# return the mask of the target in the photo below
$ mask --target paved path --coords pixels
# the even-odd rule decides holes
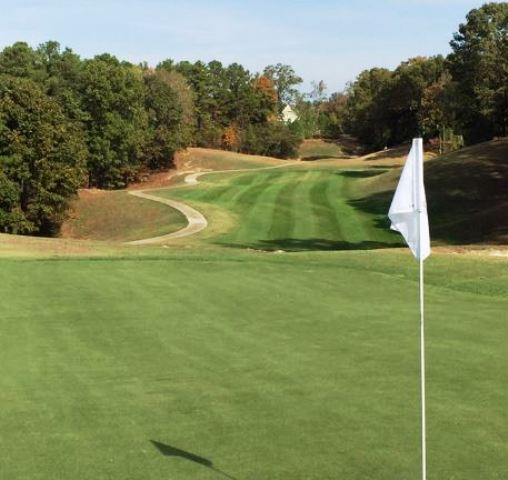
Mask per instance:
[[[180,211],[187,219],[188,225],[177,231],[168,234],[150,238],[127,242],[126,243],[130,245],[141,245],[158,244],[166,242],[167,240],[181,238],[200,232],[207,227],[208,223],[203,214],[186,204],[170,199],[166,199],[146,193],[146,191],[129,191],[129,194],[141,198],[161,203]]]
[[[152,195],[146,192],[160,189],[152,189],[150,190],[132,190],[128,192],[131,195],[141,198],[161,203],[169,206],[181,212],[187,219],[188,225],[178,231],[163,235],[144,239],[126,242],[125,243],[129,245],[142,245],[159,244],[164,243],[168,240],[176,239],[186,237],[197,233],[203,230],[208,226],[208,222],[204,215],[200,212],[186,204],[181,202]],[[286,164],[266,167],[230,170],[190,172],[182,172],[178,175],[187,174],[184,181],[187,186],[191,186],[199,184],[198,177],[211,174],[228,173],[254,171],[265,170],[286,167],[298,163],[298,161],[288,162]]]

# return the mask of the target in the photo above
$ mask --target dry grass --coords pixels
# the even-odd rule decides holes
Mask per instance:
[[[115,241],[127,241],[141,239],[173,232],[182,228],[186,225],[186,219],[180,212],[164,205],[134,197],[123,191],[105,191],[92,189],[81,191],[78,199],[73,205],[70,219],[63,226],[61,236],[65,238],[85,239]]]
[[[277,158],[243,154],[219,150],[200,148],[188,148],[186,151],[180,152],[176,155],[175,162],[178,170],[183,171],[218,170],[223,170],[249,168],[255,168],[280,164],[286,161]]]

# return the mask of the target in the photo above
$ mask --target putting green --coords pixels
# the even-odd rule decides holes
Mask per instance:
[[[164,444],[170,454],[176,448],[211,461],[215,467],[236,479],[403,479],[419,477],[419,415],[417,266],[409,254],[380,251],[273,254],[231,250],[205,253],[165,252],[143,257],[1,261],[0,420],[3,477],[21,479],[79,478],[84,479],[217,479],[222,475],[190,456],[165,456],[150,440]],[[429,474],[436,478],[499,479],[508,471],[507,422],[508,380],[506,312],[508,275],[506,261],[435,255],[427,262]]]

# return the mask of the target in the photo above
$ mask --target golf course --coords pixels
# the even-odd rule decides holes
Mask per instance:
[[[386,217],[409,145],[366,156],[344,154],[338,146],[307,142],[304,161],[283,160],[202,149],[189,149],[179,169],[160,184],[135,186],[130,191],[82,191],[61,238],[41,238],[0,234],[0,414],[0,478],[22,480],[76,479],[279,480],[386,480],[418,478],[420,470],[420,417],[418,264]],[[425,167],[433,252],[425,264],[427,359],[428,478],[455,480],[500,480],[508,478],[508,356],[508,259],[506,247],[507,169],[508,143],[507,139],[466,148],[444,156],[428,155]],[[187,224],[185,215],[165,204],[129,194],[137,191],[190,206],[207,218],[207,227],[194,234],[145,246],[126,243],[180,231]]]

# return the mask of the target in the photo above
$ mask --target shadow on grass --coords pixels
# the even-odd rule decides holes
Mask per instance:
[[[403,247],[403,242],[390,242],[368,241],[356,242],[338,241],[329,239],[311,238],[300,239],[296,238],[281,238],[283,239],[261,240],[251,244],[220,243],[224,246],[239,248],[244,248],[265,251],[275,251],[280,250],[290,252],[319,251],[367,250]]]
[[[302,161],[314,161],[328,159],[346,159],[350,158],[349,156],[345,155],[328,155],[322,154],[324,155],[314,155],[306,156],[301,158]]]
[[[377,168],[379,169],[371,170],[344,170],[337,173],[337,175],[350,178],[366,178],[375,176],[380,175],[386,172],[388,170],[384,170]]]
[[[488,242],[493,244],[505,243],[508,236],[508,217],[506,213],[508,202],[508,165],[505,160],[508,153],[508,143],[490,145],[488,149],[481,145],[427,162],[425,170],[425,178],[431,237],[435,240],[451,244],[475,243]],[[347,203],[358,210],[371,214],[382,216],[375,221],[376,227],[387,228],[386,215],[393,196],[393,189],[375,193],[359,199],[351,200]]]
[[[239,480],[214,466],[212,461],[206,458],[197,455],[192,453],[154,440],[149,440],[159,452],[163,455],[169,457],[178,457],[192,462],[203,466],[221,475],[225,478],[232,480]]]
[[[349,155],[358,155],[365,154],[365,149],[360,145],[356,139],[347,135],[343,135],[336,139],[327,138],[323,138],[322,141],[329,144],[334,144],[341,148],[343,152]]]

